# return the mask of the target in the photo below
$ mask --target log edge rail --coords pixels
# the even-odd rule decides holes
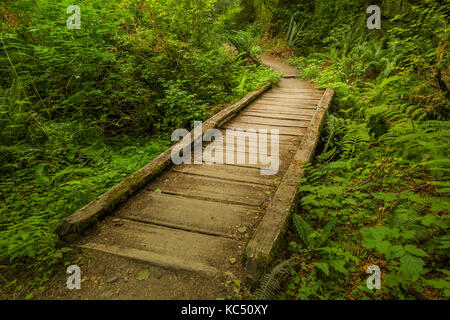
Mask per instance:
[[[268,266],[280,252],[283,238],[292,212],[295,211],[295,203],[298,186],[297,181],[304,176],[304,172],[303,163],[310,162],[316,148],[322,124],[322,121],[334,95],[333,89],[326,89],[318,105],[317,111],[312,120],[311,125],[308,129],[288,169],[284,175],[274,196],[269,204],[263,217],[256,229],[247,245],[244,258],[247,277],[251,281],[257,281]]]

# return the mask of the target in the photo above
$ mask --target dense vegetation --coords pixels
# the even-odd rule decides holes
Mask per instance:
[[[294,216],[286,256],[291,259],[274,269],[274,273],[291,274],[280,283],[285,287],[280,297],[284,299],[362,299],[373,298],[430,299],[450,297],[449,246],[449,187],[448,174],[450,170],[449,149],[450,128],[449,121],[450,75],[448,55],[449,38],[448,19],[450,6],[448,1],[382,1],[382,30],[367,30],[366,23],[368,2],[345,0],[331,2],[330,1],[283,1],[282,5],[263,6],[272,17],[261,31],[265,37],[282,39],[278,53],[294,52],[295,56],[289,61],[300,68],[302,78],[315,80],[320,87],[335,89],[335,97],[326,119],[314,164],[308,165],[306,177],[300,181],[298,211]],[[378,265],[382,272],[381,290],[367,289],[367,266]],[[277,288],[278,280],[273,273],[266,278],[265,288]],[[272,295],[271,290],[258,291],[261,297]],[[286,50],[283,45],[289,46],[292,50]]]
[[[450,9],[449,0],[407,1],[377,1],[382,11],[382,29],[369,30],[366,25],[368,1],[346,0],[329,1],[323,0],[160,0],[96,0],[78,1],[83,11],[81,29],[68,30],[66,9],[73,1],[41,0],[3,1],[0,7],[0,199],[0,259],[10,266],[26,264],[32,269],[51,272],[51,266],[61,261],[65,249],[56,248],[53,227],[61,220],[155,157],[170,144],[168,135],[174,128],[191,127],[194,120],[201,120],[277,76],[257,64],[257,55],[266,51],[287,59],[300,69],[302,78],[314,80],[322,88],[335,89],[335,97],[326,117],[313,165],[308,165],[298,193],[298,210],[293,216],[282,264],[275,268],[256,296],[286,299],[437,299],[450,297],[449,246],[449,126],[450,73],[448,52],[450,37],[447,23]],[[366,268],[377,264],[382,270],[381,290],[368,290]],[[230,41],[241,53],[234,55],[223,45]],[[38,283],[47,278],[39,272]]]

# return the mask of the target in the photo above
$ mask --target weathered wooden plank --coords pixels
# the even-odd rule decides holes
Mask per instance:
[[[292,94],[288,93],[277,93],[270,91],[261,96],[261,99],[265,99],[267,98],[274,99],[278,99],[282,100],[286,99],[293,100],[320,100],[320,99],[323,94],[303,93]]]
[[[293,103],[275,103],[261,100],[253,104],[248,108],[253,108],[270,107],[271,110],[277,110],[294,109],[298,110],[305,109],[311,109],[315,110],[317,107],[317,103],[299,103],[301,102]]]
[[[228,237],[236,232],[236,226],[240,225],[244,225],[250,228],[258,217],[258,212],[252,207],[241,205],[229,204],[225,206],[221,203],[177,196],[173,195],[160,194],[146,190],[141,190],[121,207],[116,211],[115,216],[145,223],[149,223],[184,230]]]
[[[162,193],[171,194],[205,200],[210,200],[223,203],[224,205],[229,204],[238,204],[256,206],[261,206],[269,198],[265,191],[271,191],[273,187],[225,180],[186,174],[182,174],[172,171],[168,172],[148,185],[145,189],[153,192],[161,190]]]
[[[269,133],[267,136],[267,143],[263,143],[261,148],[259,138],[251,135],[246,138],[244,136],[236,138],[234,135],[225,136],[214,141],[214,146],[219,149],[214,152],[222,152],[222,154],[233,152],[247,153],[254,154],[269,155],[271,154],[272,138],[269,131]],[[274,140],[273,146],[277,148],[279,154],[284,154],[290,149],[295,151],[296,144],[291,141],[291,144],[282,144],[276,143],[276,140]],[[206,150],[207,146],[206,146],[203,153],[204,155],[209,154],[212,150]],[[213,148],[212,144],[210,147]]]
[[[262,103],[269,103],[279,105],[289,105],[298,106],[308,104],[316,104],[321,100],[319,99],[311,99],[313,98],[307,99],[294,99],[286,97],[287,98],[280,98],[264,97],[260,99],[255,103],[261,104]]]
[[[305,125],[302,127],[286,127],[266,125],[254,124],[241,123],[241,124],[228,123],[223,126],[223,128],[229,129],[244,130],[255,130],[257,131],[261,129],[267,129],[269,133],[273,130],[278,130],[279,134],[282,135],[296,135],[300,136],[304,134],[306,129],[309,126]]]
[[[298,127],[303,128],[309,124],[311,119],[286,119],[262,117],[252,116],[248,116],[240,114],[239,116],[234,119],[229,123],[233,124],[238,125],[242,123],[252,124],[267,125],[275,126]]]
[[[269,160],[268,158],[267,162],[261,159],[261,155],[254,153],[244,152],[244,153],[236,151],[233,152],[229,151],[225,151],[222,156],[224,160],[219,164],[225,164],[230,166],[234,166],[252,168],[260,168],[260,174],[262,174],[262,170],[272,168],[275,170],[278,168],[278,171],[269,175],[272,176],[276,176],[283,171],[283,168],[287,167],[289,163],[293,157],[295,151],[291,149],[287,152],[280,153],[277,157],[275,153],[269,151],[268,154]],[[203,161],[212,165],[216,163],[213,162],[218,160],[215,155],[203,155]]]
[[[297,145],[299,143],[300,137],[296,135],[283,135],[279,137],[278,141],[280,145],[285,145],[292,146],[290,145],[295,144]],[[259,141],[259,138],[250,137],[250,140],[246,134],[246,132],[234,130],[235,129],[228,129],[232,131],[234,135],[240,135],[235,140],[241,142],[243,139],[248,142],[248,141]],[[227,129],[220,129],[220,133],[221,132],[223,137],[225,137],[227,133]],[[271,144],[271,138],[270,134],[268,134],[267,139],[268,143]]]
[[[277,119],[298,120],[309,121],[313,118],[313,114],[306,114],[306,112],[303,114],[297,113],[299,114],[292,114],[277,112],[271,111],[267,112],[255,111],[244,111],[240,113],[240,115],[245,116],[260,117],[264,118]]]
[[[293,94],[308,94],[323,95],[325,91],[326,90],[321,90],[312,88],[302,89],[296,89],[281,87],[277,87],[279,88],[273,88],[270,92],[270,93],[274,93]]]
[[[262,176],[259,168],[253,167],[242,167],[223,164],[207,164],[203,165],[186,165],[174,166],[173,170],[179,172],[209,177],[217,178],[225,180],[243,182],[272,186],[275,186],[279,183],[273,178],[281,176],[281,171],[278,175],[272,176]]]
[[[304,115],[309,115],[314,116],[317,106],[294,107],[276,107],[273,105],[253,105],[246,108],[244,112],[256,112],[263,113],[268,115],[273,113],[278,114],[284,114],[301,116]]]

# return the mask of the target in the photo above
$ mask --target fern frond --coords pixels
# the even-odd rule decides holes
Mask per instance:
[[[287,273],[294,263],[294,259],[290,259],[285,261],[284,261],[279,264],[273,268],[271,272],[264,275],[260,282],[259,288],[255,290],[254,296],[254,300],[271,300],[275,299],[277,293],[280,288],[280,283],[277,277],[282,274]]]
[[[302,241],[309,250],[313,250],[319,248],[327,241],[332,229],[338,221],[337,217],[331,220],[321,229],[322,232],[317,234],[317,233],[313,234],[315,230],[311,226],[310,224],[299,215],[293,215],[293,223],[298,235]]]
[[[338,221],[338,218],[333,218],[324,226],[322,230],[323,230],[324,235],[329,235],[334,227]]]
[[[339,243],[340,248],[345,251],[351,253],[353,256],[358,257],[364,259],[369,258],[373,258],[369,251],[364,248],[359,241],[343,241]]]
[[[309,237],[312,232],[314,231],[313,229],[307,221],[303,219],[300,215],[294,214],[293,217],[293,223],[298,235],[308,249],[312,249],[312,244]]]
[[[363,124],[354,124],[349,127],[347,132],[343,138],[342,143],[343,150],[344,152],[344,156],[349,156],[347,157],[352,158],[354,153],[369,142],[370,138],[369,131],[366,124],[362,123]]]

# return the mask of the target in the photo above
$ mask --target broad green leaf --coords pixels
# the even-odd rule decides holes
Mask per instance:
[[[425,215],[422,219],[422,224],[426,226],[434,226],[446,229],[449,225],[449,223],[442,219],[439,219],[436,215],[430,214],[429,215]]]
[[[439,269],[437,270],[443,273],[449,277],[450,277],[450,271],[445,269]]]
[[[241,226],[243,227],[238,228],[238,232],[242,234],[246,233],[247,229],[245,226]]]
[[[343,260],[330,260],[329,263],[329,265],[335,269],[337,271],[346,274],[348,273],[348,270],[344,267],[345,265],[345,261]]]
[[[406,244],[405,249],[407,252],[416,256],[423,257],[428,257],[429,255],[423,250],[413,245],[407,245]]]
[[[313,262],[312,265],[316,266],[318,268],[327,276],[329,276],[329,267],[328,263],[322,262]]]
[[[426,263],[421,259],[412,255],[408,254],[405,254],[400,260],[400,267],[399,269],[402,274],[408,278],[413,281],[416,281],[420,276],[423,272],[423,267]]]
[[[414,230],[407,230],[400,233],[401,237],[408,240],[409,239],[413,239],[415,237],[416,233],[416,231]]]
[[[404,246],[398,245],[392,245],[394,246],[390,247],[386,256],[389,259],[394,259],[402,257],[406,252],[403,247]]]
[[[378,251],[379,252],[383,254],[386,254],[391,246],[391,242],[387,241],[380,241],[376,242],[376,248]]]
[[[135,276],[135,279],[138,280],[147,280],[150,274],[150,272],[149,270],[144,268],[145,269],[141,269]]]

